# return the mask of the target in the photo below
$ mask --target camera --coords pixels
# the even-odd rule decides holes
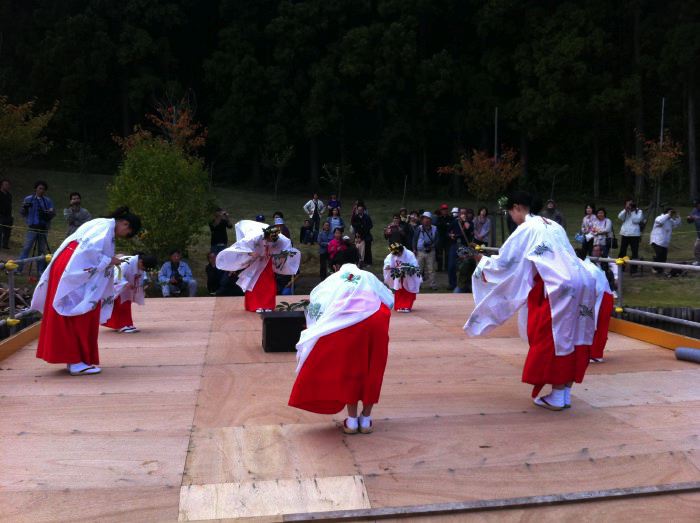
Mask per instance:
[[[428,241],[427,241],[423,243],[423,249],[425,253],[430,253],[432,249],[432,243]]]

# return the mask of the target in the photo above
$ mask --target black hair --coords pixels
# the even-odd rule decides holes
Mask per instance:
[[[158,264],[158,261],[156,257],[152,255],[145,255],[141,254],[140,253],[139,258],[143,263],[146,270],[150,270],[155,268]]]
[[[672,207],[667,207],[669,208],[666,208],[664,212],[667,213],[671,211],[672,211],[676,210]]]
[[[594,214],[596,212],[596,208],[594,203],[591,202],[591,203],[586,204],[584,207],[584,217],[586,213],[586,210],[589,206]]]
[[[341,266],[344,264],[349,263],[355,264],[359,263],[359,252],[355,246],[351,245],[346,249],[338,252],[334,257],[333,264]]]
[[[45,181],[41,180],[39,180],[34,183],[34,187],[35,191],[40,185],[43,185],[46,191],[47,189],[48,191],[48,185]]]
[[[273,214],[273,218],[277,216],[281,218],[284,218],[282,211],[275,211]]]
[[[580,247],[575,249],[576,254],[579,259],[584,260],[585,260],[587,256],[586,251],[583,247]]]
[[[399,218],[401,218],[400,214],[393,214],[392,217],[392,219],[397,218],[401,219]]]
[[[181,254],[183,254],[182,253],[181,249],[177,248],[176,248],[169,250],[169,256],[171,256],[176,253]]]
[[[487,217],[489,213],[487,207],[486,207],[483,206],[478,209],[478,213],[476,214],[480,215],[482,210],[485,210],[486,212]]]
[[[529,212],[534,215],[539,213],[542,208],[542,202],[540,198],[524,191],[513,191],[508,197],[506,208],[508,210],[512,209],[516,205],[521,205],[529,208]]]
[[[603,212],[605,217],[607,218],[607,212],[605,208],[604,207],[600,207],[596,210],[596,214],[601,211]]]
[[[69,193],[69,200],[73,198],[73,196],[78,196],[82,201],[82,197],[80,193],[76,191]]]
[[[340,209],[339,207],[335,207],[331,209],[331,216],[332,216],[334,211],[336,211],[338,212],[338,216],[340,216]]]
[[[340,231],[342,235],[343,231],[344,233],[344,228],[342,227],[337,227],[333,229],[333,233],[334,235],[336,231]]]
[[[140,217],[130,212],[129,208],[125,205],[114,210],[108,217],[117,220],[126,220],[129,224],[131,231],[127,237],[130,238],[134,237],[140,231],[142,226]]]

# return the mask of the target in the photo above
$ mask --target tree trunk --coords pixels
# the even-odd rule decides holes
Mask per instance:
[[[641,46],[640,42],[641,32],[640,23],[641,13],[641,9],[638,3],[635,3],[634,12],[634,27],[633,31],[634,47],[634,60],[639,79],[638,90],[638,101],[636,115],[635,155],[639,162],[643,156],[643,142],[641,138],[643,134],[644,130],[643,93],[643,85],[641,66]],[[640,175],[636,175],[634,189],[635,200],[639,201],[644,187],[644,178]]]
[[[594,201],[599,201],[600,197],[600,162],[599,143],[597,134],[594,129],[593,144],[593,197]]]
[[[311,191],[318,190],[319,178],[319,161],[318,140],[318,136],[311,136],[309,144],[310,145],[309,152],[309,170],[310,176],[309,181]]]
[[[692,73],[691,74],[688,89],[687,109],[688,113],[688,162],[689,184],[689,193],[691,199],[698,198],[698,175],[696,151],[695,121],[694,108],[694,79]]]

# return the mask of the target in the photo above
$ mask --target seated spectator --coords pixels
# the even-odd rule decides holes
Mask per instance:
[[[314,244],[314,237],[313,228],[310,220],[307,219],[303,221],[303,225],[300,230],[300,243],[305,244]]]
[[[182,261],[181,251],[177,249],[171,252],[169,261],[164,263],[160,269],[158,278],[160,283],[163,297],[169,297],[175,295],[195,297],[197,292],[197,281],[193,278],[191,269],[186,262]]]
[[[333,265],[333,261],[337,253],[347,248],[343,240],[343,233],[341,229],[336,228],[333,232],[333,239],[329,242],[328,247],[328,258],[330,265]]]
[[[337,227],[344,231],[345,227],[344,221],[340,215],[340,211],[339,207],[334,209],[331,209],[330,214],[326,221],[330,226],[330,231],[334,231]]]

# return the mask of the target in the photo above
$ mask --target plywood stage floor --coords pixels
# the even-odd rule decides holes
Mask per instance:
[[[390,353],[381,402],[375,407],[375,434],[346,436],[338,428],[343,416],[322,416],[295,410],[286,405],[294,377],[294,354],[265,354],[261,348],[261,319],[243,311],[241,298],[154,299],[133,311],[141,333],[131,335],[100,331],[102,376],[70,377],[63,368],[36,360],[34,342],[0,363],[0,521],[175,521],[247,518],[277,522],[290,514],[415,506],[698,482],[700,478],[700,366],[675,360],[671,351],[612,334],[605,363],[592,366],[583,385],[575,387],[571,411],[548,412],[531,405],[530,387],[519,382],[526,349],[512,321],[484,339],[468,339],[460,328],[473,304],[469,295],[419,295],[414,313],[392,315]],[[442,520],[515,521],[568,520],[585,521],[699,521],[700,495],[697,491],[638,498],[441,516]]]

